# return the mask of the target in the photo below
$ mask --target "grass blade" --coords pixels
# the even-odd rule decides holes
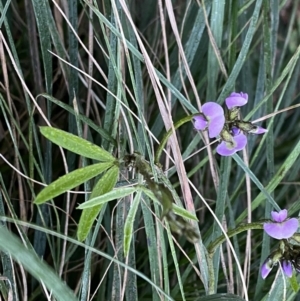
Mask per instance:
[[[43,260],[36,256],[36,255],[33,251],[26,248],[17,237],[4,228],[0,228],[0,249],[5,252],[11,255],[14,260],[18,262],[31,274],[39,281],[42,282],[55,297],[58,301],[78,301],[74,294],[71,290]]]

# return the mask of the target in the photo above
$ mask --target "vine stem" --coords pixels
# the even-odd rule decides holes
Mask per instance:
[[[209,294],[214,294],[215,280],[214,270],[213,263],[213,257],[216,250],[225,240],[234,236],[240,233],[250,230],[257,230],[255,229],[261,230],[263,229],[263,225],[266,221],[260,221],[262,222],[257,222],[245,224],[242,224],[236,228],[233,229],[228,231],[227,233],[220,236],[217,239],[210,243],[207,249],[208,255],[207,257],[209,274]]]
[[[166,144],[169,138],[173,133],[173,128],[171,128],[164,136],[160,143],[155,155],[155,164],[158,164],[160,160],[161,155]],[[174,123],[174,127],[175,131],[177,129],[184,124],[192,120],[193,117],[202,113],[198,113],[196,114],[190,115],[185,117]]]

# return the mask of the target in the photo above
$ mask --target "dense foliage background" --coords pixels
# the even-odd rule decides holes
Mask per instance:
[[[278,244],[259,229],[233,235],[217,248],[209,270],[208,248],[222,233],[248,223],[269,219],[272,209],[287,208],[291,216],[297,216],[300,210],[299,193],[299,153],[300,109],[296,106],[299,102],[300,5],[298,0],[242,0],[238,1],[222,0],[82,0],[23,0],[0,1],[1,20],[0,43],[1,72],[0,99],[0,213],[1,217],[0,244],[2,265],[0,287],[3,300],[215,300],[297,300],[298,287],[275,268],[266,280],[261,279],[260,266]],[[121,161],[128,154],[139,152],[150,164],[155,183],[161,183],[171,191],[177,204],[196,214],[199,222],[193,224],[200,237],[195,243],[188,242],[184,228],[181,234],[170,232],[167,222],[161,218],[161,206],[142,193],[133,194],[107,203],[102,209],[87,239],[79,243],[76,232],[81,213],[77,206],[87,200],[96,182],[92,179],[42,205],[32,204],[43,186],[72,171],[91,164],[95,161],[60,148],[41,135],[39,127],[45,125],[61,129],[92,142],[120,159],[120,174],[115,187],[130,186],[137,183],[148,186],[139,170],[129,169]],[[247,148],[232,157],[221,157],[214,151],[216,144],[209,145],[208,136],[194,130],[193,122],[187,122],[175,130],[174,124],[183,118],[201,111],[201,105],[208,101],[215,101],[223,105],[225,98],[233,91],[248,93],[249,101],[242,109],[243,117],[267,128],[269,132],[262,136],[249,134]],[[138,200],[129,253],[124,255],[124,226],[133,201]],[[160,167],[154,164],[155,153],[166,132],[173,129],[159,162]]]

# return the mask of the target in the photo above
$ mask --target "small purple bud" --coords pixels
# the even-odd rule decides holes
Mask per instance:
[[[272,259],[268,257],[263,264],[261,268],[261,275],[264,280],[267,276],[268,276],[274,265],[274,263]]]
[[[235,136],[241,133],[241,130],[240,129],[236,127],[232,127],[231,132],[233,136]]]
[[[253,129],[249,131],[249,133],[256,134],[263,134],[267,132],[268,132],[268,130],[259,126],[254,126],[254,127]]]
[[[280,263],[282,264],[282,268],[284,272],[287,277],[291,278],[293,273],[293,268],[291,262],[288,260],[284,260]]]

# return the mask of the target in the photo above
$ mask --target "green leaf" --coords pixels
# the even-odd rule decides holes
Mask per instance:
[[[116,166],[111,167],[101,178],[94,187],[89,199],[93,199],[98,196],[105,194],[113,189],[117,181],[119,173],[119,168]],[[89,208],[83,210],[80,219],[77,232],[77,236],[79,241],[83,241],[87,236],[95,220],[102,208],[103,204]]]
[[[186,210],[186,209],[179,206],[174,203],[172,203],[172,209],[175,214],[184,218],[191,219],[191,220],[198,221],[198,220],[194,213],[192,213]],[[156,198],[155,194],[150,190],[142,186],[139,186],[139,190],[143,191],[146,195],[154,201],[162,205],[160,201]]]
[[[82,156],[93,159],[105,162],[114,161],[117,159],[110,154],[110,153],[96,145],[88,141],[77,136],[61,130],[55,128],[49,127],[40,127],[41,133],[48,139],[54,143],[70,151]]]
[[[296,294],[299,290],[299,286],[297,278],[295,273],[293,273],[291,278],[289,278],[290,283],[291,287]]]
[[[124,255],[125,257],[128,255],[133,234],[133,226],[135,218],[139,203],[140,203],[141,193],[139,190],[135,197],[128,213],[128,214],[124,227]]]
[[[122,198],[127,196],[135,192],[139,188],[135,187],[127,187],[123,188],[119,188],[111,191],[102,196],[96,197],[84,203],[77,207],[77,209],[83,209],[90,208],[96,206],[101,205],[115,199]]]
[[[114,162],[106,162],[104,163],[99,163],[95,164],[82,168],[78,169],[59,178],[55,181],[50,184],[41,191],[35,199],[34,203],[39,205],[79,185],[98,175],[106,170],[112,166]]]
[[[172,207],[175,214],[187,219],[190,219],[198,222],[198,220],[194,213],[192,213],[186,210],[186,209],[179,206],[174,203],[173,203]]]

